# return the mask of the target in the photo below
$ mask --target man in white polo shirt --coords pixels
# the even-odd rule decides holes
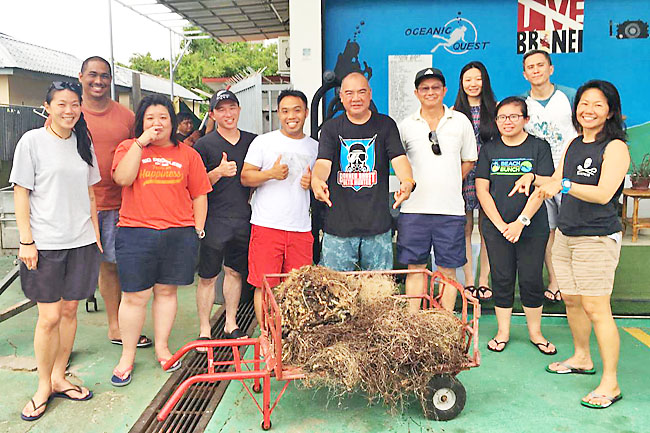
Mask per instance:
[[[443,100],[447,90],[444,76],[440,70],[435,68],[427,68],[417,73],[415,79],[415,94],[421,105],[420,109],[399,124],[401,138],[409,161],[413,169],[413,177],[418,187],[402,205],[398,222],[398,261],[413,269],[425,268],[432,246],[434,251],[436,265],[442,274],[455,280],[455,269],[466,264],[464,232],[465,218],[464,203],[462,195],[462,180],[472,168],[477,158],[477,145],[472,125],[466,116],[445,106]],[[423,294],[424,283],[422,274],[408,274],[406,282],[406,294],[413,295]],[[456,290],[446,290],[441,303],[448,310],[453,310],[456,298]],[[415,299],[410,304],[412,311],[420,308],[420,301]]]

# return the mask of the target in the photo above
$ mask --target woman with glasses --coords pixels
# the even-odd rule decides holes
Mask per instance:
[[[111,379],[113,386],[124,386],[130,383],[137,345],[144,322],[149,299],[153,296],[152,310],[154,322],[155,352],[160,365],[164,366],[172,355],[167,345],[177,310],[177,289],[179,285],[190,285],[193,281],[199,241],[205,236],[204,228],[207,211],[207,194],[212,188],[200,156],[195,150],[175,139],[176,115],[169,99],[159,95],[143,97],[136,113],[134,130],[137,138],[124,141],[117,147],[112,167],[113,180],[123,188],[116,244],[116,256],[122,295],[118,316],[123,345],[122,355]],[[170,372],[179,369],[182,364],[178,361],[166,370]]]
[[[559,193],[563,194],[553,251],[553,261],[574,342],[574,354],[566,360],[549,364],[546,371],[556,374],[596,374],[589,344],[592,325],[597,339],[602,361],[603,374],[599,385],[581,400],[581,404],[590,408],[605,408],[623,398],[617,379],[617,370],[620,342],[616,324],[612,316],[610,300],[621,249],[621,223],[617,213],[617,206],[630,160],[618,91],[610,82],[593,80],[581,85],[576,94],[573,111],[573,124],[581,134],[570,143],[552,178],[526,176],[518,182],[517,191],[524,192],[533,184],[537,186],[542,198],[552,197]]]
[[[462,112],[472,123],[477,143],[477,151],[480,151],[481,145],[497,135],[494,119],[496,111],[496,101],[491,87],[489,75],[483,63],[475,60],[467,64],[461,69],[458,94],[453,108],[457,111]],[[466,215],[465,235],[467,263],[463,267],[465,277],[466,293],[482,301],[486,301],[492,298],[492,291],[489,287],[489,277],[490,269],[484,240],[481,230],[481,223],[484,216],[476,195],[475,182],[475,168],[473,168],[463,180],[462,189]],[[479,209],[479,230],[481,241],[479,258],[480,262],[480,270],[478,288],[476,288],[474,270],[472,259],[472,245],[471,238],[474,226],[474,209]]]
[[[38,315],[34,338],[34,348],[39,379],[38,389],[22,411],[21,418],[26,421],[35,421],[43,415],[50,400],[57,397],[77,401],[89,400],[94,395],[87,388],[72,384],[64,375],[76,333],[78,302],[94,293],[98,277],[101,247],[93,185],[100,181],[99,170],[86,123],[81,112],[82,91],[80,85],[66,82],[54,82],[47,91],[44,106],[51,119],[49,126],[26,132],[17,144],[9,180],[14,186],[15,213],[20,239],[19,253],[21,286],[27,298],[37,303]]]
[[[488,349],[495,352],[503,352],[510,339],[510,323],[514,298],[515,282],[518,281],[522,305],[525,313],[530,341],[542,354],[551,355],[557,353],[554,345],[545,339],[541,331],[541,320],[544,296],[544,288],[542,276],[545,248],[549,232],[546,208],[538,194],[534,194],[529,197],[523,194],[514,194],[515,181],[526,174],[547,176],[554,171],[550,147],[547,142],[527,134],[523,129],[528,119],[526,102],[520,97],[509,97],[498,103],[496,121],[500,136],[482,146],[476,170],[476,190],[481,206],[487,217],[481,223],[488,253],[492,278],[493,296],[498,327],[496,336],[488,342]]]

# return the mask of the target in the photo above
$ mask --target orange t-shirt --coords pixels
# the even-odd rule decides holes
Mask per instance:
[[[134,113],[127,108],[116,102],[111,100],[107,109],[101,113],[88,110],[82,103],[82,111],[92,137],[93,145],[100,171],[101,181],[93,186],[98,210],[108,210],[119,209],[121,204],[121,187],[113,182],[111,174],[111,168],[115,151],[119,143],[133,136],[133,130],[135,118]],[[44,126],[49,126],[51,122],[49,116]]]
[[[132,185],[122,189],[122,202],[118,227],[142,227],[161,230],[173,227],[182,227],[195,226],[192,199],[212,191],[208,175],[198,152],[182,143],[177,146],[161,147],[150,145],[143,149],[138,174]],[[135,141],[130,139],[122,142],[116,149],[111,174]]]
[[[87,109],[82,105],[82,110],[92,136],[93,143],[98,162],[102,180],[94,186],[98,210],[119,209],[121,204],[121,187],[113,182],[111,169],[114,156],[118,144],[127,139],[133,137],[133,129],[135,118],[133,111],[112,100],[108,109],[100,114]]]

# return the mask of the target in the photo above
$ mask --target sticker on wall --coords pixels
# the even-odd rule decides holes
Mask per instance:
[[[647,22],[640,20],[627,20],[621,23],[614,23],[611,19],[609,22],[609,36],[619,39],[630,39],[649,38],[649,26]],[[614,36],[614,25],[616,28],[616,33]]]
[[[443,25],[434,27],[409,27],[405,29],[404,36],[431,37],[433,40],[433,46],[430,52],[434,53],[441,48],[451,54],[460,55],[477,50],[485,50],[490,42],[479,40],[478,30],[474,23],[468,19],[461,17],[462,12],[458,12],[457,17],[451,19]]]
[[[364,75],[369,80],[372,78],[372,68],[364,60],[362,69],[359,57],[361,47],[357,41],[357,37],[361,32],[361,27],[365,25],[365,21],[361,21],[356,27],[352,40],[348,39],[343,52],[338,55],[336,64],[334,70],[336,77],[340,80],[351,72],[358,72]]]
[[[518,0],[518,21],[517,44],[517,54],[522,54],[533,49],[540,49],[552,53],[575,53],[582,52],[583,46],[584,11],[587,0],[564,0],[560,1],[550,0]]]

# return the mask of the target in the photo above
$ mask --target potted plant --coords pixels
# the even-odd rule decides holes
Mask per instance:
[[[632,170],[630,178],[632,185],[632,189],[641,190],[645,190],[649,189],[650,179],[650,153],[646,153],[643,157],[641,161],[637,166],[632,160]]]

